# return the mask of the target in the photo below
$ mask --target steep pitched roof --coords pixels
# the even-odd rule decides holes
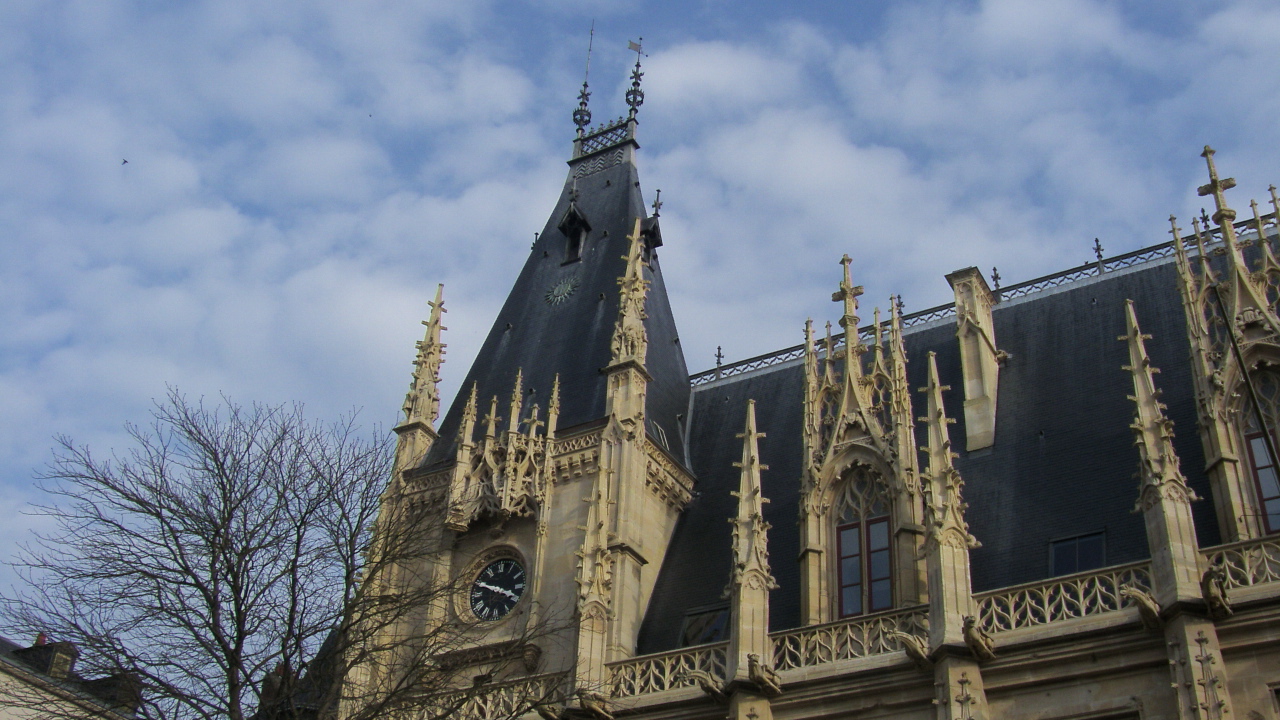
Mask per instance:
[[[496,395],[502,408],[507,406],[518,369],[523,371],[526,410],[536,403],[545,415],[555,374],[561,375],[560,430],[604,418],[607,386],[600,370],[610,363],[610,343],[619,308],[618,278],[624,273],[629,234],[637,217],[642,219],[653,249],[644,275],[651,282],[646,302],[648,345],[646,366],[653,379],[648,386],[646,408],[650,433],[679,459],[684,459],[682,416],[688,410],[688,375],[657,256],[657,221],[647,216],[634,159],[634,121],[620,121],[577,142],[579,153],[569,164],[569,174],[561,194],[462,386],[462,390],[439,426],[440,437],[424,463],[428,466],[453,459],[466,394],[476,384],[481,409]],[[581,231],[586,231],[575,260],[572,245]]]
[[[1160,386],[1176,431],[1175,445],[1190,485],[1201,497],[1211,498],[1198,436],[1186,337],[1173,264],[1166,261],[1146,264],[996,305],[993,314],[997,344],[1011,356],[1000,372],[999,407],[994,446],[968,454],[963,446],[962,373],[953,317],[909,328],[905,337],[911,388],[925,385],[926,353],[936,352],[941,382],[956,388],[944,396],[949,415],[958,419],[952,433],[960,457],[954,462],[966,483],[967,518],[971,531],[983,546],[972,552],[972,585],[976,592],[1050,577],[1048,548],[1051,541],[1103,530],[1108,565],[1148,558],[1143,518],[1131,512],[1136,498],[1138,457],[1128,427],[1132,417],[1126,347],[1115,339],[1125,331],[1124,299],[1135,299],[1145,332],[1154,336],[1146,345],[1154,363],[1161,368]],[[716,605],[730,574],[729,518],[734,514],[736,427],[749,399],[756,399],[759,429],[768,436],[760,444],[761,461],[771,467],[763,476],[773,571],[780,587],[771,594],[771,629],[785,629],[799,625],[798,527],[803,371],[800,360],[794,360],[696,386],[691,407],[690,457],[698,494],[677,527],[640,634],[638,653],[657,652],[679,646],[681,626],[687,609]],[[1193,511],[1201,545],[1220,543],[1211,500],[1196,504]]]

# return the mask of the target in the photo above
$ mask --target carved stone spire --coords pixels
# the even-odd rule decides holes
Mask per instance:
[[[1159,401],[1160,393],[1154,382],[1154,375],[1159,372],[1151,363],[1143,342],[1151,337],[1140,332],[1133,300],[1126,300],[1126,334],[1118,339],[1127,343],[1130,361],[1124,368],[1131,373],[1134,391],[1130,398],[1136,405],[1135,420],[1131,425],[1140,458],[1140,486],[1135,511],[1144,514],[1153,562],[1154,599],[1163,607],[1181,601],[1198,598],[1200,594],[1197,543],[1189,502],[1198,499],[1181,472],[1179,459],[1172,444],[1173,424],[1164,414],[1165,405]]]
[[[755,400],[748,400],[745,431],[737,436],[743,439],[742,460],[733,464],[741,469],[739,490],[732,494],[738,498],[738,516],[729,520],[733,527],[733,566],[731,580],[726,592],[731,599],[732,628],[725,676],[733,696],[730,718],[771,718],[768,698],[780,690],[772,665],[772,646],[768,635],[769,591],[777,587],[769,567],[767,533],[771,526],[763,518],[763,506],[768,500],[762,496],[760,472],[768,467],[759,462],[758,440],[765,435],[756,431]]]
[[[560,410],[560,377],[558,373],[554,377],[553,385],[548,407],[547,434],[548,440],[554,439],[556,435]]]
[[[409,391],[406,396],[403,408],[406,423],[418,421],[433,424],[439,415],[440,399],[438,390],[439,372],[447,346],[441,342],[441,332],[446,329],[441,325],[441,314],[446,312],[442,298],[443,284],[438,284],[435,300],[429,303],[431,310],[429,319],[422,322],[426,329],[424,339],[415,345],[418,351]]]
[[[434,424],[439,415],[440,401],[438,386],[440,379],[439,373],[446,347],[441,341],[442,325],[442,314],[445,310],[442,298],[443,285],[439,284],[434,301],[429,303],[431,310],[428,320],[422,322],[426,327],[424,339],[416,344],[417,353],[409,389],[402,407],[405,418],[395,429],[398,436],[396,456],[397,468],[402,471],[415,467],[420,463],[436,439]]]
[[[926,424],[928,443],[925,451],[928,459],[927,467],[924,471],[926,532],[925,546],[931,608],[930,623],[930,649],[963,642],[963,619],[975,614],[970,582],[969,549],[980,546],[970,533],[964,517],[965,504],[962,497],[963,481],[954,466],[948,427],[953,421],[946,415],[942,393],[950,388],[939,383],[935,353],[928,355],[928,385],[920,390],[926,397],[926,416],[919,419]]]
[[[645,300],[649,283],[644,277],[642,220],[636,217],[632,233],[628,236],[629,246],[627,254],[624,258],[627,262],[625,274],[617,280],[620,287],[621,301],[611,345],[612,353],[611,366],[631,362],[643,367],[647,350],[647,335],[644,323],[645,317]]]
[[[1202,155],[1206,160],[1211,181],[1198,189],[1201,196],[1213,195],[1216,210],[1212,217],[1219,226],[1227,257],[1226,296],[1221,299],[1227,306],[1228,318],[1245,343],[1262,339],[1275,340],[1280,334],[1280,319],[1267,301],[1266,280],[1251,273],[1245,262],[1233,224],[1237,216],[1236,212],[1226,204],[1225,191],[1236,186],[1234,178],[1220,179],[1213,159],[1214,151],[1206,145]]]
[[[1154,382],[1154,375],[1160,371],[1152,365],[1143,342],[1151,337],[1140,332],[1132,300],[1126,300],[1126,318],[1127,334],[1118,339],[1127,342],[1131,362],[1123,368],[1133,374],[1134,394],[1128,397],[1136,404],[1136,419],[1131,426],[1141,459],[1141,486],[1138,511],[1153,502],[1158,502],[1158,496],[1170,495],[1181,503],[1198,499],[1180,471],[1180,463],[1172,444],[1173,433],[1172,422],[1164,415],[1165,405],[1159,401],[1160,393]]]
[[[523,397],[523,369],[518,367],[509,407],[509,425],[508,432],[513,433],[519,433],[520,420],[522,411]]]

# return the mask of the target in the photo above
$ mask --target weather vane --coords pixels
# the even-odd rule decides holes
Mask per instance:
[[[592,117],[588,105],[589,99],[591,94],[588,88],[589,71],[594,37],[594,19],[590,28],[589,44],[582,88],[578,97],[579,105],[572,115],[573,122],[577,128],[577,134],[580,138],[584,133],[585,128],[590,125]]]
[[[644,74],[641,70],[641,58],[644,54],[642,47],[643,37],[636,41],[628,41],[628,49],[637,53],[637,59],[631,76],[632,84],[625,96],[629,110],[628,119],[635,120],[638,109],[644,102],[644,93],[641,88],[640,81]]]

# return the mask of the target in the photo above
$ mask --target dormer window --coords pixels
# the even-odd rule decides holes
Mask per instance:
[[[565,248],[563,264],[575,262],[580,259],[591,229],[590,225],[578,207],[575,200],[571,200],[570,204],[557,227],[565,237]]]

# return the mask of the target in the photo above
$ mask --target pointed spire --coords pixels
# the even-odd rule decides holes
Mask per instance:
[[[645,301],[649,283],[644,277],[642,220],[637,217],[634,222],[632,233],[628,237],[629,245],[627,255],[623,256],[627,263],[624,275],[618,279],[621,297],[619,312],[612,340],[612,364],[633,361],[643,366],[647,351],[647,334],[644,324],[645,314]]]
[[[1180,470],[1180,463],[1172,444],[1173,432],[1172,423],[1164,414],[1166,406],[1158,400],[1161,394],[1154,384],[1154,374],[1160,371],[1152,365],[1143,342],[1152,336],[1140,333],[1133,300],[1126,300],[1126,320],[1127,334],[1118,338],[1128,344],[1130,363],[1123,368],[1131,372],[1134,386],[1134,394],[1128,397],[1136,404],[1135,422],[1131,425],[1141,458],[1142,490],[1140,494],[1139,509],[1148,501],[1148,488],[1163,493],[1166,488],[1172,488],[1184,501],[1196,499]]]
[[[582,88],[578,96],[579,105],[572,114],[573,121],[577,129],[576,133],[579,138],[583,136],[586,128],[590,125],[592,117],[589,107],[590,92],[588,84],[590,61],[594,37],[594,22],[593,20],[590,32],[586,66]]]
[[[509,432],[519,432],[520,418],[522,410],[523,396],[523,368],[518,368],[509,408]]]
[[[748,400],[745,430],[736,437],[743,439],[742,460],[733,465],[741,469],[739,491],[731,493],[738,499],[737,516],[728,520],[732,526],[733,565],[730,583],[725,592],[732,602],[731,615],[733,626],[726,672],[727,680],[748,683],[769,694],[777,689],[776,679],[768,666],[772,660],[771,644],[768,635],[769,591],[778,586],[770,571],[767,546],[767,532],[771,527],[763,518],[763,506],[768,500],[762,496],[761,471],[768,468],[759,461],[758,439],[765,436],[757,431],[754,400]]]
[[[644,93],[641,87],[641,79],[644,74],[641,70],[641,58],[643,54],[642,47],[643,37],[637,42],[629,42],[629,49],[634,50],[637,54],[635,65],[631,75],[632,84],[624,96],[629,107],[628,120],[635,120],[639,107],[644,103]]]
[[[405,415],[405,423],[420,422],[431,426],[439,416],[440,402],[438,387],[440,379],[439,372],[447,346],[441,342],[441,332],[446,329],[441,324],[442,313],[446,311],[442,298],[443,284],[439,284],[434,301],[429,302],[430,312],[429,319],[422,323],[426,328],[424,339],[415,344],[418,352],[414,362],[414,369],[409,389],[402,408]]]
[[[548,409],[547,432],[548,439],[554,439],[557,430],[560,407],[560,377],[558,372],[554,378]]]
[[[463,413],[459,435],[461,441],[460,445],[469,445],[473,442],[474,432],[474,428],[477,416],[477,403],[478,383],[473,382],[467,402]]]
[[[739,490],[730,494],[738,498],[738,512],[736,518],[728,520],[733,524],[734,583],[738,583],[747,572],[759,572],[771,587],[775,586],[769,570],[766,533],[770,526],[763,518],[763,504],[770,501],[762,496],[761,471],[769,468],[759,462],[758,440],[766,435],[757,431],[754,400],[748,400],[745,431],[735,436],[743,440],[742,460],[733,464],[741,469]]]
[[[489,413],[484,419],[486,426],[486,433],[485,437],[491,439],[495,437],[496,433],[496,426],[501,418],[497,414],[497,407],[498,399],[496,395],[492,397]]]
[[[940,384],[936,361],[936,353],[930,352],[928,356],[928,385],[919,391],[926,395],[927,415],[919,420],[927,424],[927,448],[928,466],[926,470],[930,491],[926,503],[929,539],[933,542],[942,542],[944,534],[957,533],[969,547],[980,547],[979,543],[969,533],[964,516],[965,504],[962,497],[963,482],[952,461],[957,455],[952,452],[948,426],[956,421],[946,415],[942,392],[952,389]]]

